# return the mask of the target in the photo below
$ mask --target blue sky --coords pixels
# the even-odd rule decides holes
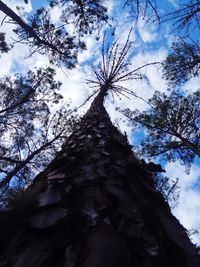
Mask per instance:
[[[199,161],[196,160],[192,167],[189,175],[186,174],[183,166],[178,161],[174,163],[167,163],[165,167],[168,176],[173,179],[180,178],[181,192],[179,202],[179,206],[173,210],[174,214],[178,217],[183,225],[188,229],[196,228],[200,230],[200,207],[199,180],[200,166]],[[168,24],[164,25],[160,28],[150,23],[146,24],[142,18],[139,18],[138,25],[132,32],[132,39],[135,43],[135,51],[130,59],[133,67],[134,68],[153,61],[161,61],[165,59],[170,49],[172,43],[176,37],[174,33],[171,34],[171,29]],[[68,70],[61,68],[57,68],[57,79],[63,82],[62,93],[66,100],[72,100],[72,108],[80,105],[90,95],[92,91],[85,82],[90,73],[89,62],[97,63],[101,49],[102,38],[103,34],[101,32],[100,40],[96,40],[93,36],[86,36],[87,49],[78,55],[79,63],[76,69]],[[35,54],[31,58],[27,58],[29,51],[27,47],[21,47],[20,44],[16,44],[14,49],[10,53],[3,55],[0,59],[0,65],[5,67],[0,70],[0,76],[9,75],[15,71],[24,72],[35,67],[48,66],[48,62],[47,57]],[[162,78],[162,73],[161,69],[152,66],[143,70],[149,79],[149,84],[143,81],[133,81],[127,82],[126,86],[134,90],[135,93],[146,99],[150,98],[156,90],[167,93],[167,87],[166,83]],[[135,98],[130,99],[121,98],[123,99],[107,97],[105,105],[114,123],[118,123],[123,133],[125,130],[129,137],[130,142],[133,142],[133,131],[123,120],[119,120],[119,113],[115,111],[116,106],[134,108],[142,110],[148,107],[145,103]],[[125,40],[133,23],[127,17],[127,11],[119,9],[118,5],[120,1],[111,0],[107,1],[109,12],[117,18],[120,13],[120,20],[114,20],[112,23],[115,28],[115,33],[121,43]],[[37,0],[33,1],[29,1],[29,4],[25,6],[25,11],[30,12],[47,2],[43,0]],[[190,89],[195,90],[199,88],[200,79],[197,77],[185,84],[183,89]],[[7,41],[9,42],[13,37],[12,26],[4,23],[0,30],[7,32]],[[173,8],[177,1],[173,0],[160,1],[162,10]],[[18,4],[23,4],[23,0],[9,0],[5,3],[13,8]],[[55,22],[59,19],[60,9],[56,8],[52,12],[52,17]],[[200,244],[200,236],[196,235],[193,240]],[[89,106],[89,102],[80,112],[83,114]],[[109,30],[106,26],[102,31]],[[4,16],[0,14],[0,20]]]
[[[40,8],[46,5],[47,3],[47,1],[45,0],[34,0],[36,1],[32,0],[31,3],[33,11],[38,9],[39,8]]]

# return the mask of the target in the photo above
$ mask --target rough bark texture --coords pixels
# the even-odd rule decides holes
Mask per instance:
[[[187,267],[200,266],[197,258],[194,246],[190,242],[185,230],[171,213],[168,205],[164,200],[160,193],[155,190],[152,173],[145,169],[135,157],[127,140],[112,124],[103,104],[103,100],[105,92],[101,90],[88,111],[57,157],[44,172],[38,175],[15,209],[5,214],[1,219],[0,226],[3,230],[0,241],[2,245],[0,263],[0,267],[148,267],[168,267],[172,266],[181,267]]]

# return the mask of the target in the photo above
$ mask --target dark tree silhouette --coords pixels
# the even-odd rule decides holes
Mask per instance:
[[[130,8],[130,12],[131,16],[135,19],[136,23],[138,21],[139,17],[141,17],[146,20],[153,22],[160,22],[160,16],[159,11],[157,5],[157,1],[153,0],[125,0],[124,3],[124,7],[128,6]]]
[[[172,52],[168,55],[166,60],[164,61],[163,66],[164,67],[163,72],[164,78],[168,81],[169,87],[178,86],[186,82],[190,79],[199,75],[200,65],[200,47],[198,43],[194,41],[181,38],[179,38],[179,40],[172,44]]]
[[[73,24],[74,26],[74,30],[81,36],[82,36],[88,33],[91,34],[95,31],[97,30],[99,31],[105,23],[107,23],[109,19],[107,12],[107,7],[102,4],[106,4],[106,1],[98,0],[95,1],[91,0],[75,0],[71,1],[67,0],[50,0],[50,6],[54,7],[55,6],[61,6],[62,10],[62,15],[61,20],[65,22],[63,23],[69,24]]]
[[[5,77],[0,80],[0,158],[0,194],[1,198],[0,205],[2,208],[5,204],[3,199],[6,198],[7,190],[12,187],[23,187],[29,183],[35,175],[45,167],[53,158],[55,154],[61,147],[62,141],[69,133],[72,126],[72,117],[70,117],[71,111],[64,107],[59,109],[53,114],[50,113],[49,105],[59,103],[61,96],[59,90],[61,83],[54,80],[55,71],[50,68],[45,69],[39,69],[35,72],[29,71],[26,76],[18,75],[14,77]]]
[[[189,240],[185,230],[171,213],[168,205],[164,200],[162,196],[156,189],[152,173],[136,159],[126,138],[112,124],[103,104],[108,91],[120,93],[125,91],[116,84],[120,81],[117,76],[122,80],[132,72],[136,76],[136,71],[127,71],[126,63],[122,63],[125,59],[127,43],[122,50],[116,50],[117,45],[111,48],[112,52],[107,54],[102,64],[103,68],[107,66],[107,70],[103,74],[96,69],[95,73],[99,86],[98,94],[92,103],[90,108],[84,116],[62,149],[46,170],[38,175],[31,186],[15,200],[13,208],[1,215],[0,219],[1,243],[1,265],[13,266],[17,267],[26,266],[32,267],[39,266],[57,267],[61,266],[108,267],[134,266],[191,267],[199,266],[198,258],[194,247]],[[121,70],[116,71],[116,77],[111,75],[117,67],[116,62],[121,65]],[[104,81],[98,77],[104,77]],[[107,76],[103,75],[107,72]]]
[[[10,49],[8,45],[5,40],[5,33],[0,32],[0,52],[3,53],[7,53],[9,50]]]
[[[168,97],[165,93],[155,92],[153,97],[149,100],[150,108],[140,113],[138,110],[132,111],[129,109],[124,110],[123,113],[135,127],[136,125],[143,126],[147,129],[147,134],[143,141],[142,139],[141,149],[139,153],[140,155],[144,155],[148,157],[155,157],[160,156],[166,160],[173,161],[180,159],[188,171],[195,156],[200,157],[200,91],[198,90],[197,92],[185,95],[179,91],[173,91]]]
[[[58,27],[50,21],[51,19],[47,10],[43,9],[38,10],[35,15],[29,18],[29,24],[27,23],[11,9],[7,5],[0,1],[0,11],[1,11],[12,20],[12,22],[20,26],[15,31],[19,36],[18,42],[24,43],[28,45],[31,49],[31,55],[36,52],[48,55],[50,62],[53,63],[59,64],[63,63],[66,67],[71,68],[75,66],[77,59],[77,52],[85,48],[84,42],[77,40],[75,36],[70,36],[63,25],[62,27]]]
[[[196,0],[188,0],[186,1],[181,1],[181,2],[179,6],[175,11],[165,14],[162,18],[163,21],[168,21],[172,22],[173,25],[175,30],[180,30],[184,31],[188,33],[191,28],[193,29],[191,30],[198,29],[199,31],[200,27],[200,1]]]

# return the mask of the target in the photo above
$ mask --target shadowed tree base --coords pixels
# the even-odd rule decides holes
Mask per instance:
[[[112,124],[103,105],[104,93],[102,89],[74,132],[69,138],[62,150],[54,161],[49,165],[47,169],[36,177],[33,184],[28,188],[22,201],[15,209],[8,212],[1,220],[0,227],[4,229],[1,240],[2,245],[0,263],[0,267],[135,267],[186,267],[200,266],[197,258],[195,248],[191,243],[183,227],[171,213],[168,205],[164,200],[161,194],[155,190],[152,173],[145,169],[135,157],[127,140]]]

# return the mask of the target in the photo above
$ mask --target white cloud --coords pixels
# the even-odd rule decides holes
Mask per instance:
[[[9,7],[14,11],[20,16],[22,16],[24,15],[23,12],[24,9],[24,12],[31,12],[32,10],[31,0],[30,2],[29,0],[27,4],[25,4],[24,0],[7,0],[5,1],[7,6]],[[17,7],[23,7],[23,10],[22,10],[19,11]]]
[[[102,47],[102,38],[100,38],[100,40],[95,39],[94,36],[90,35],[84,38],[84,40],[87,45],[87,49],[82,51],[82,52],[78,54],[78,60],[79,64],[81,64],[85,62],[90,60],[96,56],[99,55],[100,48]]]
[[[114,22],[113,27],[115,30],[115,36],[118,37],[118,42],[122,45],[124,45],[125,40],[126,41],[130,31],[131,29],[130,41],[135,42],[135,45],[138,46],[139,44],[139,40],[137,40],[137,35],[136,37],[135,29],[133,29],[133,23],[129,20],[127,19],[128,15],[128,13],[121,11],[120,14],[116,15],[118,16],[122,19],[119,20],[119,19],[115,21],[114,19]]]
[[[148,43],[153,41],[158,37],[156,25],[152,23],[146,23],[146,22],[141,16],[138,20],[137,27],[138,31],[143,42],[147,43],[148,41]]]
[[[0,76],[11,74],[17,67],[17,65],[19,70],[23,72],[23,68],[25,68],[25,57],[28,56],[29,50],[26,45],[22,46],[18,43],[16,42],[13,49],[8,53],[6,54],[1,54],[0,60],[1,64],[1,66],[3,66],[0,71]],[[10,8],[16,12],[19,16],[24,18],[25,13],[23,12],[28,12],[32,11],[31,3],[25,5],[23,0],[16,0],[14,1],[10,0],[5,3],[10,7]],[[6,42],[9,44],[13,43],[13,39],[17,41],[18,37],[17,36],[13,31],[14,28],[16,28],[16,24],[7,23],[10,19],[7,17],[4,22],[0,27],[0,31],[6,33]],[[0,21],[1,21],[5,18],[5,14],[2,12],[0,12]],[[20,10],[20,11],[15,7],[18,6],[22,6],[24,7],[24,11]]]
[[[72,108],[78,107],[78,106],[84,102],[89,95],[88,88],[85,81],[86,75],[83,70],[82,68],[77,68],[72,70],[68,70],[65,72],[61,69],[57,69],[57,74],[56,78],[62,82],[62,86],[61,91],[62,94],[66,100],[69,99],[72,101]]]
[[[200,90],[200,76],[192,78],[189,80],[189,81],[184,84],[183,89],[183,90],[187,90],[191,92],[194,92],[198,90],[199,88]]]
[[[49,12],[52,23],[56,23],[55,24],[60,22],[60,17],[62,14],[62,9],[58,6],[57,5],[55,6],[54,7],[49,9]]]
[[[116,1],[112,0],[110,0],[106,2],[106,6],[108,10],[108,13],[109,15],[112,14],[113,9],[116,7]]]
[[[174,7],[178,7],[178,5],[177,0],[168,0],[168,2],[172,4]]]
[[[152,97],[153,93],[157,90],[161,92],[167,92],[167,88],[165,80],[162,79],[162,69],[160,64],[156,64],[154,65],[150,65],[141,69],[140,72],[145,75],[146,75],[148,79],[147,81],[143,80],[142,81],[138,80],[133,80],[129,81],[127,86],[134,91],[135,94],[144,99],[147,101],[148,99]],[[132,65],[131,69],[135,69],[146,64],[156,62],[162,62],[162,60],[166,57],[167,53],[168,52],[164,49],[160,48],[159,50],[155,51],[148,51],[143,53],[139,53],[135,56],[133,57],[131,61]],[[140,99],[136,98],[132,103],[132,109],[135,108],[140,109],[138,110],[143,110],[148,107],[146,103]]]
[[[179,178],[179,183],[181,187],[179,202],[179,205],[172,211],[175,215],[180,221],[186,229],[190,230],[191,229],[195,229],[200,230],[200,197],[199,190],[195,188],[200,179],[200,166],[196,164],[192,165],[191,170],[189,175],[186,174],[184,166],[177,162],[174,163],[168,163],[165,168],[168,177],[174,179]],[[193,242],[200,244],[200,234],[192,238]]]

